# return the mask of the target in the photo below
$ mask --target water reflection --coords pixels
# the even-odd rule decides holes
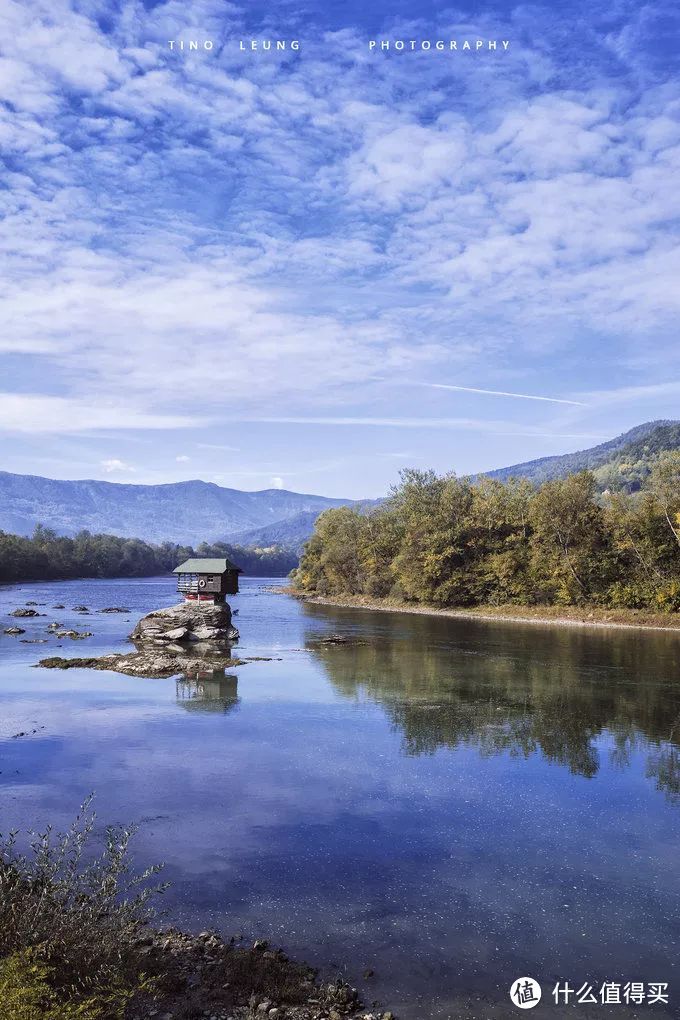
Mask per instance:
[[[600,754],[606,754],[613,767],[627,768],[635,751],[646,755],[646,773],[667,796],[680,798],[680,686],[672,681],[677,675],[678,639],[675,635],[644,636],[642,641],[635,632],[586,633],[572,630],[509,628],[469,623],[413,620],[406,625],[403,617],[394,623],[381,622],[381,633],[369,644],[350,633],[348,643],[320,644],[312,632],[306,642],[309,652],[323,665],[334,688],[348,698],[367,698],[381,705],[393,725],[402,735],[405,755],[433,754],[439,749],[468,745],[484,756],[506,753],[527,757],[538,753],[576,775],[594,778],[601,765]]]
[[[176,698],[178,705],[188,712],[205,712],[226,714],[234,710],[239,703],[237,675],[228,674],[223,670],[219,671],[199,673],[196,677],[177,679],[176,684]]]

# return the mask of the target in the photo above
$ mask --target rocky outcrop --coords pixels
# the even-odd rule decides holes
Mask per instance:
[[[223,672],[225,668],[243,665],[245,660],[220,657],[193,656],[183,651],[148,650],[121,654],[111,654],[98,657],[84,658],[68,658],[53,656],[40,660],[37,665],[42,668],[53,669],[74,669],[82,668],[112,671],[132,676],[158,679],[181,675],[190,676],[207,673]]]
[[[232,626],[232,616],[230,608],[227,604],[216,605],[209,603],[186,602],[150,613],[139,621],[130,636],[137,646],[160,645],[175,645],[183,647],[206,643],[217,645],[228,645],[238,640],[239,634],[236,628]]]

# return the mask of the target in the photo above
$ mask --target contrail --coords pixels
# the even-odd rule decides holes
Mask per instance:
[[[486,395],[490,395],[513,398],[579,406],[586,406],[584,402],[566,399],[518,393],[503,391],[499,391],[456,385],[429,383],[421,383],[419,385],[446,390],[467,392]]]

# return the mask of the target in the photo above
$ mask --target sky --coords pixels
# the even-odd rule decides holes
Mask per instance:
[[[680,417],[680,81],[680,8],[673,2],[432,3],[295,0],[130,2],[126,0],[0,0],[4,28],[0,61],[0,205],[0,469],[56,477],[151,483],[198,478],[245,490],[276,487],[350,498],[383,496],[406,466],[469,473],[592,446],[646,420]]]

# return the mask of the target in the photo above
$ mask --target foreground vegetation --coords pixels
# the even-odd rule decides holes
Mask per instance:
[[[49,829],[34,836],[27,854],[18,851],[15,833],[0,839],[0,1007],[3,1020],[139,1020],[159,1013],[182,1020],[211,1016],[242,1018],[261,1016],[308,1020],[323,1016],[360,1017],[357,992],[341,981],[320,985],[313,970],[258,941],[250,948],[242,948],[206,931],[197,936],[152,927],[152,897],[166,888],[156,882],[158,866],[136,875],[129,856],[130,829],[107,829],[102,853],[93,852],[95,815],[87,801],[69,832],[60,835]],[[378,1015],[384,1020],[393,1018],[390,1012]]]
[[[581,472],[534,488],[528,481],[499,482],[485,477],[476,482],[417,470],[406,470],[386,503],[367,515],[346,507],[323,512],[292,579],[298,591],[321,596],[365,596],[440,607],[505,606],[586,606],[668,613],[680,611],[680,452],[660,454],[638,494],[599,492],[592,472]]]
[[[297,563],[297,556],[278,547],[248,548],[223,543],[201,544],[196,548],[169,543],[154,545],[141,540],[83,531],[72,538],[61,536],[39,525],[30,538],[0,532],[0,583],[34,580],[151,576],[166,573],[186,559],[194,556],[227,557],[241,567],[245,574],[255,576],[286,576]]]

